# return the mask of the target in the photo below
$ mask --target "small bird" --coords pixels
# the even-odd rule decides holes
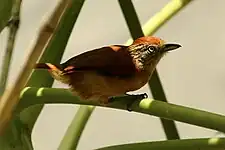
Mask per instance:
[[[169,51],[174,50],[182,46],[178,44],[172,44],[166,43],[161,39],[157,37],[149,36],[137,38],[130,46],[116,45],[107,46],[85,52],[72,58],[65,62],[61,64],[41,63],[36,64],[36,69],[46,69],[49,71],[53,78],[63,83],[67,84],[71,87],[71,91],[82,99],[85,100],[92,100],[96,101],[100,104],[104,105],[110,103],[110,98],[122,95],[126,95],[128,92],[137,90],[144,86],[149,80],[156,66],[165,53]],[[145,95],[144,93],[139,95]]]

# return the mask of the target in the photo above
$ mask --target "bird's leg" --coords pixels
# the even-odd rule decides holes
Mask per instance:
[[[132,111],[131,107],[133,103],[137,100],[141,100],[148,97],[149,96],[145,93],[141,94],[127,94],[126,92],[125,97],[123,94],[122,98],[123,97],[127,99],[129,100],[125,102],[127,102],[126,107],[126,108],[128,111]],[[109,97],[108,102],[110,103],[115,102],[118,97],[118,101],[119,100],[121,99],[119,97],[121,96],[113,96],[114,97]]]

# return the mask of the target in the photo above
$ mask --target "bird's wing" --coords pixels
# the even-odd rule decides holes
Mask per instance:
[[[133,62],[133,60],[130,54],[127,50],[127,46],[114,45],[114,46],[103,47],[101,48],[86,52],[72,58],[65,62],[65,63],[61,64],[64,70],[63,73],[68,74],[73,73],[77,71],[95,71],[103,75],[112,76],[118,76],[120,77],[125,76],[129,76],[134,74],[136,70],[136,68]]]

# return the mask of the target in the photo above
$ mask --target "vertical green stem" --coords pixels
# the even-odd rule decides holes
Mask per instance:
[[[83,130],[84,130],[86,124],[93,111],[95,107],[96,106],[87,106],[82,105],[79,109],[67,130],[62,141],[61,142],[59,147],[58,150],[74,150],[76,149],[80,138]]]
[[[146,25],[151,27],[146,29],[148,34],[152,34],[158,30],[165,22],[175,14],[182,8],[190,2],[192,0],[173,0],[169,3],[158,13],[147,23],[148,24]],[[119,0],[119,3],[124,15],[126,21],[133,39],[135,39],[141,36],[145,36],[141,28],[140,22],[139,22],[137,14],[131,0]],[[150,81],[149,80],[149,85],[153,96],[155,100],[156,99],[161,100],[167,102],[166,96],[158,74],[157,70],[155,70]],[[163,126],[163,128],[167,137],[167,139],[179,139],[179,135],[175,125],[174,121],[168,120],[161,118],[161,122]]]
[[[3,58],[2,69],[0,77],[0,95],[2,95],[3,94],[6,87],[7,80],[8,76],[9,70],[10,65],[13,51],[14,47],[15,40],[19,26],[20,16],[20,8],[22,0],[15,0],[14,4],[13,5],[11,14],[11,18],[8,23],[9,30],[9,34],[7,46],[5,54]]]

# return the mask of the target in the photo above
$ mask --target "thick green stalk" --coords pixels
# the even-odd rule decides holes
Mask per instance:
[[[9,70],[9,69],[11,62],[12,55],[14,47],[14,45],[17,33],[19,27],[20,15],[20,8],[22,0],[15,0],[12,10],[11,17],[10,21],[8,23],[9,31],[9,35],[6,50],[5,54],[3,58],[3,61],[1,69],[0,80],[0,95],[2,95],[4,93],[6,86]]]
[[[69,5],[63,15],[58,28],[57,28],[52,40],[50,42],[43,54],[39,62],[48,62],[56,64],[60,63],[63,54],[69,38],[72,31],[75,23],[82,7],[84,2],[84,0],[67,0],[69,1]],[[51,87],[53,82],[53,80],[49,73],[45,71],[37,71],[35,70],[32,74],[30,80],[29,80],[27,85],[29,86],[42,87],[42,86],[47,87]],[[21,119],[24,123],[28,125],[28,126],[31,131],[43,107],[43,105],[38,105],[29,108],[23,111],[20,115]]]
[[[149,20],[145,24],[143,28],[142,28],[144,35],[152,35],[161,27],[168,21],[188,4],[194,0],[172,0],[166,5],[157,13]],[[132,43],[132,41],[134,40],[130,39],[127,41],[127,45]]]
[[[75,116],[67,130],[62,141],[61,142],[59,147],[58,150],[73,150],[77,149],[77,146],[79,142],[81,136],[87,122],[93,111],[95,107],[93,106],[89,106],[81,105]]]
[[[85,0],[69,0],[69,5],[66,10],[52,40],[46,49],[41,58],[39,62],[49,62],[55,64],[59,64],[63,54],[69,38],[72,31],[75,23],[79,15],[81,9]],[[41,87],[42,86],[47,87],[51,87],[53,82],[53,80],[49,73],[45,71],[34,71],[28,83],[29,86]],[[42,105],[37,105],[24,110],[20,115],[22,121],[28,126],[31,131],[33,127],[44,105],[45,104],[40,104]]]
[[[56,8],[54,12],[51,16],[48,21],[42,28],[40,31],[38,39],[36,40],[36,44],[33,48],[31,53],[29,57],[29,61],[24,65],[23,70],[20,74],[16,82],[8,96],[6,99],[8,98],[11,101],[6,101],[2,98],[1,102],[7,103],[6,107],[1,107],[5,109],[0,109],[2,113],[2,116],[9,120],[9,123],[5,131],[0,137],[0,149],[2,149],[7,150],[5,149],[30,150],[34,148],[32,148],[31,135],[31,130],[26,122],[21,121],[19,115],[14,115],[12,119],[10,120],[4,116],[11,115],[11,111],[15,106],[18,100],[16,96],[18,91],[20,95],[20,89],[26,81],[29,74],[29,73],[33,67],[31,68],[32,64],[36,62],[36,60],[39,56],[41,51],[45,48],[46,45],[50,40],[55,29],[58,25],[58,23],[64,11],[65,6],[67,6],[67,1],[63,0],[62,0]],[[4,122],[5,124],[7,120],[2,120],[0,121],[6,121]],[[13,96],[13,99],[10,98],[10,96]],[[4,93],[3,97],[6,94]],[[0,124],[1,126],[2,128],[2,124]]]
[[[131,0],[119,0],[119,3],[123,13],[128,26],[131,34],[132,38],[135,39],[139,37],[144,36],[144,34],[141,28],[141,24],[140,23],[136,12]],[[150,88],[154,99],[156,99],[161,100],[167,102],[166,96],[157,71],[158,70],[155,70],[149,83]],[[164,130],[167,137],[167,139],[179,139],[179,135],[175,125],[174,121],[170,120],[166,120],[162,118],[160,118]],[[161,27],[162,22],[161,24],[157,24],[152,30],[155,28],[159,29],[159,25]],[[164,17],[162,16],[156,16],[159,17]],[[170,7],[174,7],[173,5]],[[151,26],[151,24],[148,25]]]
[[[194,139],[176,140],[159,141],[153,142],[135,143],[130,144],[118,145],[106,147],[98,149],[96,150],[220,150],[224,149],[225,145],[225,138],[205,138],[203,139]]]
[[[4,92],[3,96],[1,97],[0,106],[0,132],[3,130],[11,118],[12,118],[14,109],[15,109],[19,101],[19,95],[21,91],[25,86],[29,78],[38,59],[41,55],[46,46],[52,38],[55,30],[57,27],[63,13],[63,8],[63,1],[62,1],[55,10],[55,11],[48,21],[44,25],[41,29],[39,34],[39,38],[37,39],[35,44],[32,48],[32,49],[19,74],[14,83],[10,89]]]
[[[182,122],[198,126],[216,130],[218,131],[225,132],[225,116],[196,109],[186,107],[168,103],[156,100],[148,99],[139,100],[135,101],[131,108],[133,111],[146,114],[152,115],[166,119],[179,121]],[[79,104],[100,106],[99,104],[92,102],[83,101],[79,99],[79,97],[74,96],[72,93],[65,89],[41,88],[32,88],[26,87],[22,92],[20,98],[21,98],[21,102],[17,108],[21,110],[32,105],[38,104],[61,103]],[[133,97],[126,96],[118,97],[117,98],[116,102],[109,105],[108,107],[126,110],[126,105]],[[32,99],[32,101],[29,100]]]

